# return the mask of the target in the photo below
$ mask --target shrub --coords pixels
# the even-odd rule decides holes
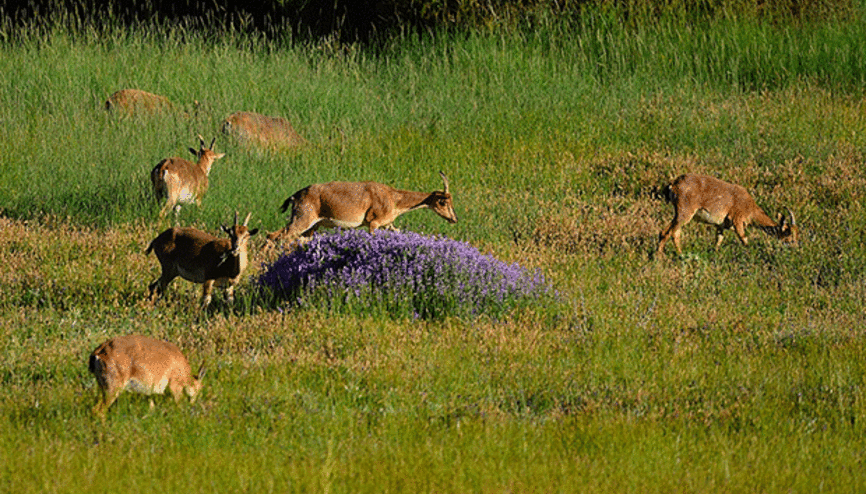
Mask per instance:
[[[258,280],[259,285],[295,307],[323,306],[331,310],[359,313],[386,313],[391,316],[439,319],[449,316],[472,317],[480,315],[499,316],[521,305],[555,297],[554,291],[539,271],[529,271],[516,264],[508,264],[480,252],[469,244],[441,237],[431,237],[413,233],[379,231],[372,235],[363,230],[346,230],[331,234],[314,236],[308,244],[282,256],[264,269]]]

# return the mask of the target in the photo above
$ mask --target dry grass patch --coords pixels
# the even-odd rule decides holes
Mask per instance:
[[[7,287],[0,296],[0,303],[19,305],[59,305],[68,307],[97,301],[116,306],[132,304],[137,293],[144,294],[149,271],[144,253],[148,228],[142,224],[108,230],[98,230],[51,219],[41,222],[12,220],[0,217],[0,228],[3,232],[0,241],[0,260],[7,268],[0,272],[0,283]]]
[[[635,254],[651,251],[657,239],[659,224],[657,219],[659,203],[650,199],[643,199],[634,201],[617,197],[612,197],[596,202],[589,202],[577,199],[568,200],[564,207],[543,209],[555,212],[544,214],[537,219],[529,237],[533,244],[568,254],[608,257],[612,255]]]

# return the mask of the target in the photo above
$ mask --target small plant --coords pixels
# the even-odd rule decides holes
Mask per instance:
[[[525,303],[553,296],[552,288],[539,271],[529,271],[517,264],[508,264],[480,252],[469,244],[441,237],[431,237],[418,234],[378,231],[374,236],[363,230],[347,230],[328,235],[317,235],[305,246],[282,256],[264,270],[257,283],[296,307],[319,306],[347,312],[383,312],[393,316],[439,319],[447,316],[472,317],[484,314],[495,317]]]

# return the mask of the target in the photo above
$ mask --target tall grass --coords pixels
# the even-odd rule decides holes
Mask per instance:
[[[528,177],[519,171],[527,160],[556,174],[563,151],[580,156],[590,150],[623,148],[680,149],[700,154],[721,145],[732,159],[748,159],[754,143],[730,146],[733,133],[757,140],[762,122],[793,117],[793,122],[770,126],[783,135],[765,137],[771,147],[780,137],[794,152],[774,159],[830,152],[841,125],[820,133],[804,131],[809,124],[832,125],[833,120],[805,114],[735,114],[705,101],[720,101],[719,94],[749,94],[752,89],[777,91],[814,86],[857,95],[864,79],[863,28],[860,21],[804,27],[721,21],[695,26],[674,23],[629,27],[601,15],[584,18],[576,26],[555,24],[535,32],[505,36],[493,34],[443,35],[434,41],[405,40],[377,56],[350,47],[348,52],[321,53],[320,47],[270,50],[263,40],[247,46],[234,38],[213,40],[191,32],[166,32],[166,38],[145,32],[129,34],[118,29],[91,35],[49,30],[4,46],[2,91],[5,165],[2,190],[6,214],[21,217],[44,214],[74,215],[89,223],[114,224],[148,216],[146,173],[160,158],[185,153],[197,133],[215,135],[220,120],[236,108],[285,115],[295,121],[317,150],[292,156],[250,155],[220,139],[230,155],[214,169],[214,187],[203,217],[191,210],[191,219],[215,223],[236,207],[265,210],[310,181],[374,178],[408,188],[432,187],[431,170],[442,168],[466,175],[466,183],[554,189],[563,179],[545,172]],[[98,110],[109,93],[123,87],[138,87],[162,94],[188,109],[198,100],[203,108],[195,117],[116,121]],[[279,217],[269,214],[266,227],[276,228]],[[120,203],[114,197],[135,198]]]
[[[862,491],[864,400],[864,195],[863,26],[861,17],[827,24],[761,23],[736,19],[628,24],[599,11],[566,25],[554,19],[534,30],[488,31],[402,39],[377,51],[326,43],[298,46],[237,35],[203,36],[191,31],[120,30],[73,32],[61,27],[5,37],[0,49],[0,383],[0,484],[14,492],[195,491],[735,491]],[[482,252],[541,272],[563,296],[564,309],[554,314],[530,305],[501,318],[421,320],[338,314],[312,308],[279,311],[261,303],[249,279],[241,283],[234,308],[216,299],[210,312],[194,312],[199,288],[177,279],[156,309],[142,300],[160,268],[144,247],[169,221],[160,221],[146,182],[152,165],[216,133],[221,119],[237,109],[287,116],[311,145],[291,152],[256,151],[219,136],[216,147],[228,155],[215,165],[203,205],[183,207],[178,223],[214,231],[237,210],[253,212],[252,226],[273,230],[285,225],[277,207],[292,192],[315,181],[371,179],[418,191],[439,187],[438,170],[448,174],[460,223],[452,226],[423,211],[400,216],[398,228],[467,241]],[[694,223],[685,227],[683,259],[649,262],[658,233],[674,212],[657,197],[664,182],[685,171],[709,173],[746,186],[770,215],[788,206],[797,216],[803,242],[793,250],[754,230],[748,248],[730,238],[715,252],[712,233]],[[193,406],[121,396],[103,425],[88,414],[97,392],[85,364],[88,353],[109,336],[138,332],[171,340],[209,368],[202,399]],[[180,107],[179,114],[115,119],[101,111],[105,97],[124,86],[165,94]],[[248,277],[260,274],[258,246],[254,246]]]

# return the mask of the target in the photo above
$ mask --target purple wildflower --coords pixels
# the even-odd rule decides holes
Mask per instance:
[[[508,264],[480,252],[469,244],[441,237],[430,237],[410,232],[400,233],[381,230],[372,235],[363,230],[345,230],[333,234],[317,235],[305,246],[282,256],[264,270],[257,283],[269,289],[279,297],[297,306],[322,304],[330,308],[346,308],[350,310],[381,311],[397,316],[430,318],[501,313],[529,300],[535,300],[554,293],[540,271],[529,271],[516,264]]]

